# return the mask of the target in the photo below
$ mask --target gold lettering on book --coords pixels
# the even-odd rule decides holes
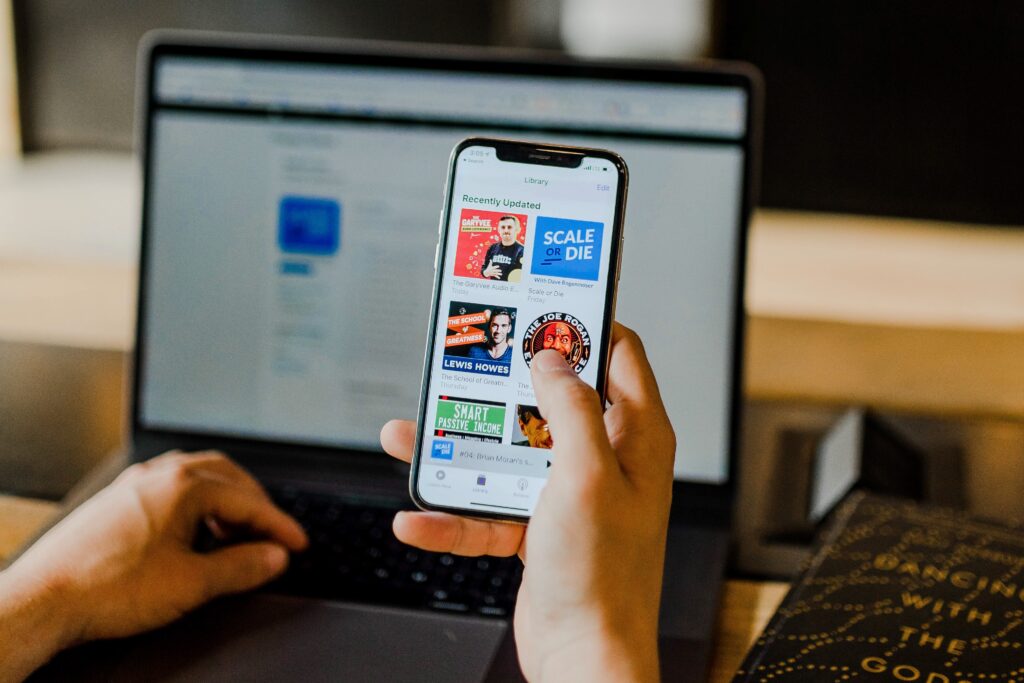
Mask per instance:
[[[985,592],[1011,599],[1015,597],[1024,603],[1024,589],[1017,584],[1010,583],[984,576],[980,576],[973,572],[962,570],[952,572],[932,564],[921,564],[913,560],[904,559],[893,553],[882,553],[875,556],[873,563],[874,569],[885,572],[892,572],[917,578],[941,583],[946,582],[958,589]]]
[[[922,631],[916,628],[905,626],[900,626],[901,642],[914,642],[921,647],[929,647],[935,650],[940,650],[945,642],[945,651],[949,654],[956,656],[960,656],[965,652],[967,643],[963,640],[959,639],[950,639],[947,641],[945,637],[941,635],[934,635],[926,631]]]
[[[975,574],[967,571],[957,571],[952,574],[950,581],[955,587],[963,589],[969,589],[971,586],[971,582],[974,580]],[[980,579],[981,584],[980,588],[983,589],[984,585],[988,583],[988,579],[985,576]]]
[[[1017,592],[1017,584],[1007,584],[998,580],[992,583],[991,588],[991,592],[994,594],[999,594],[1007,598],[1013,598]]]
[[[861,660],[861,667],[865,672],[879,674],[890,673],[895,680],[906,682],[937,683],[974,683],[970,680],[959,678],[954,679],[944,674],[936,672],[925,672],[917,667],[903,664],[890,667],[888,661],[882,657],[872,656]]]
[[[974,607],[969,608],[965,604],[953,601],[947,601],[904,591],[901,595],[903,607],[929,611],[934,614],[941,614],[945,613],[951,618],[956,618],[962,615],[969,624],[978,621],[983,625],[988,625],[992,616],[992,611],[982,611]]]

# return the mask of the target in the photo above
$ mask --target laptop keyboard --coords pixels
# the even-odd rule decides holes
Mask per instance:
[[[426,552],[401,543],[390,530],[396,507],[374,507],[326,495],[311,494],[287,488],[269,491],[275,502],[299,521],[308,533],[311,547],[294,556],[285,575],[271,585],[270,590],[290,594],[366,603],[423,608],[493,617],[505,617],[511,614],[522,575],[522,564],[518,558],[477,557],[467,558],[445,553]]]

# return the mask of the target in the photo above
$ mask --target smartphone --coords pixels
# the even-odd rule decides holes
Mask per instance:
[[[486,138],[470,138],[459,143],[452,152],[435,256],[435,281],[410,482],[411,497],[420,508],[492,519],[524,522],[530,518],[551,467],[552,439],[533,392],[529,367],[533,355],[548,347],[559,352],[583,380],[597,389],[603,400],[621,252],[628,172],[623,158],[607,150]]]

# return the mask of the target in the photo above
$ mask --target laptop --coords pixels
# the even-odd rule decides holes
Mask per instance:
[[[676,67],[570,61],[562,57],[481,50],[164,32],[147,36],[140,53],[140,147],[145,181],[132,409],[132,460],[141,461],[173,448],[223,450],[247,467],[310,532],[312,549],[294,558],[286,576],[259,593],[217,601],[167,628],[133,639],[94,644],[63,655],[37,677],[95,680],[422,680],[483,681],[520,680],[510,622],[522,569],[517,558],[463,558],[404,547],[389,532],[394,511],[408,508],[407,467],[381,453],[378,431],[387,419],[415,417],[428,321],[437,220],[450,150],[460,139],[478,134],[604,147],[620,153],[630,165],[631,183],[617,312],[643,338],[679,441],[660,624],[662,672],[665,680],[698,681],[705,678],[727,552],[736,461],[742,349],[745,240],[756,172],[759,90],[757,76],[741,66]],[[296,228],[293,206],[302,199],[330,202],[330,227],[309,217],[308,240],[282,239]]]

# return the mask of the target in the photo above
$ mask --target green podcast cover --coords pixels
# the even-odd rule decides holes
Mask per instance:
[[[439,396],[435,421],[435,436],[454,437],[480,441],[501,442],[504,432],[506,408],[503,403],[443,396]]]

